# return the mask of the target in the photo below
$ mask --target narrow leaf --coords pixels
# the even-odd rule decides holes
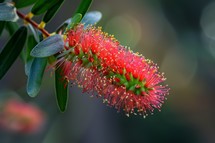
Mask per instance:
[[[30,97],[34,97],[39,93],[42,81],[43,76],[46,66],[47,62],[47,58],[35,58],[32,63],[30,71],[28,78],[27,85],[27,92]]]
[[[19,27],[17,23],[15,22],[6,22],[5,27],[9,34],[12,35],[16,32]]]
[[[64,0],[61,0],[59,1],[49,9],[47,11],[43,18],[43,21],[46,23],[48,23],[54,16],[57,12],[61,6],[63,4]]]
[[[30,54],[31,50],[37,45],[37,42],[33,35],[29,35],[27,45],[26,53],[27,57],[26,55],[26,61],[28,61],[32,59],[33,58]]]
[[[71,20],[71,21],[67,27],[67,29],[71,29],[77,24],[81,21],[82,17],[83,16],[79,13],[76,13],[78,14],[74,14],[76,15],[72,17]]]
[[[65,33],[63,32],[67,29],[65,28],[70,29],[73,27],[74,27],[74,25],[80,22],[80,19],[82,24],[83,23],[85,28],[90,25],[94,25],[95,24],[101,20],[102,16],[101,12],[97,11],[93,11],[91,12],[86,13],[82,20],[81,21],[81,14],[77,14],[72,18],[67,19],[67,20],[58,27],[56,31],[58,33]]]
[[[4,21],[0,21],[0,37],[4,29],[5,25],[6,22]]]
[[[17,21],[18,17],[16,13],[16,8],[10,3],[0,3],[0,21],[13,21],[13,22]]]
[[[25,45],[21,52],[19,56],[22,61],[25,62],[25,52],[24,54],[25,50]]]
[[[69,24],[71,23],[72,19],[73,18],[70,18],[68,19],[57,28],[56,33],[60,34],[58,33],[64,33],[64,32]]]
[[[47,57],[55,54],[63,50],[64,48],[64,42],[62,36],[58,34],[51,36],[47,38],[39,43],[33,48],[31,52],[31,56],[36,57]]]
[[[68,83],[66,79],[63,79],[62,75],[61,77],[62,71],[60,67],[55,71],[55,80],[56,96],[58,105],[62,113],[63,112],[66,110],[68,98]]]
[[[25,73],[28,77],[30,70],[31,66],[34,58],[30,55],[31,50],[37,45],[37,42],[34,36],[32,35],[31,34],[28,38],[27,45],[25,53],[26,57],[25,60]]]
[[[37,1],[32,8],[31,11],[34,15],[39,15],[44,13],[58,2],[59,1],[63,1],[61,0],[37,0]]]
[[[27,36],[27,28],[23,26],[24,27],[20,27],[11,38],[7,43],[2,51],[0,55],[0,79],[5,75],[8,70],[17,58],[22,50],[24,46]]]
[[[78,8],[75,13],[79,13],[82,14],[83,17],[89,8],[92,2],[92,0],[82,0]]]
[[[35,3],[37,0],[13,0],[14,4],[15,2],[15,7],[17,8],[21,8],[29,6]]]
[[[30,24],[28,25],[29,29],[33,35],[36,41],[39,42],[40,40],[39,39],[39,35],[41,32],[37,29],[35,28]]]
[[[5,25],[5,29],[8,31],[9,35],[13,35],[18,29],[19,27],[17,23],[15,22],[13,22],[7,21]],[[20,54],[20,59],[21,57],[22,61],[24,61],[24,56],[25,56],[23,52],[24,50],[24,48]]]
[[[94,11],[86,13],[81,22],[82,23],[84,23],[84,26],[85,28],[90,25],[94,25],[95,24],[101,20],[102,16],[101,12],[97,11]]]

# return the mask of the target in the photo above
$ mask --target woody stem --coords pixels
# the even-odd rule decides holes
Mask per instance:
[[[34,27],[39,30],[47,37],[51,36],[50,35],[50,33],[43,28],[40,28],[38,24],[34,21],[31,19],[27,17],[25,17],[27,16],[22,13],[18,11],[16,11],[18,16],[22,19],[23,19],[27,22],[29,23]]]

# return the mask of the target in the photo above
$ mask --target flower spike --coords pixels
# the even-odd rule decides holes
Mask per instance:
[[[103,98],[107,104],[114,107],[120,111],[121,109],[125,111],[128,116],[131,113],[138,113],[144,116],[149,112],[152,113],[155,108],[160,109],[169,90],[168,86],[160,84],[166,79],[158,70],[158,66],[151,61],[140,55],[123,46],[112,36],[110,36],[106,33],[102,32],[101,28],[90,26],[86,29],[84,29],[84,25],[78,24],[77,26],[70,30],[64,35],[65,39],[64,49],[58,58],[56,66],[60,64],[62,68],[62,76],[82,87],[84,92],[88,92]]]

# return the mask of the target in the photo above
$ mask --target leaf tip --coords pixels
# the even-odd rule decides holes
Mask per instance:
[[[30,97],[32,97],[32,98],[37,96],[39,92],[39,90],[33,89],[31,89],[27,88],[27,92]]]

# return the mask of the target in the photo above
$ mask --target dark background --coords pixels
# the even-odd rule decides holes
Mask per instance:
[[[90,10],[97,10],[102,12],[103,18],[97,25],[102,26],[104,31],[114,35],[120,41],[122,45],[126,45],[136,52],[139,52],[159,65],[161,71],[165,73],[167,80],[166,82],[171,89],[163,107],[161,112],[155,111],[154,115],[150,115],[146,118],[139,116],[132,116],[128,118],[123,112],[118,113],[115,109],[108,107],[102,103],[102,99],[90,98],[88,94],[83,94],[81,88],[72,87],[70,93],[70,99],[67,111],[62,114],[57,108],[54,93],[54,78],[50,75],[51,71],[47,71],[44,79],[42,88],[39,96],[33,99],[28,97],[25,90],[26,80],[23,63],[19,60],[15,63],[6,75],[0,82],[1,97],[6,92],[12,91],[17,93],[24,101],[36,104],[46,113],[47,117],[46,123],[41,131],[34,135],[26,135],[7,132],[2,129],[0,133],[1,143],[17,142],[24,143],[84,143],[189,143],[215,143],[215,103],[215,33],[215,1],[211,0],[94,0]],[[59,25],[73,14],[80,1],[76,0],[67,0],[57,15],[47,26],[47,30],[50,32],[54,31]],[[9,37],[6,30],[0,40],[1,48]],[[40,16],[34,19],[39,22]]]

